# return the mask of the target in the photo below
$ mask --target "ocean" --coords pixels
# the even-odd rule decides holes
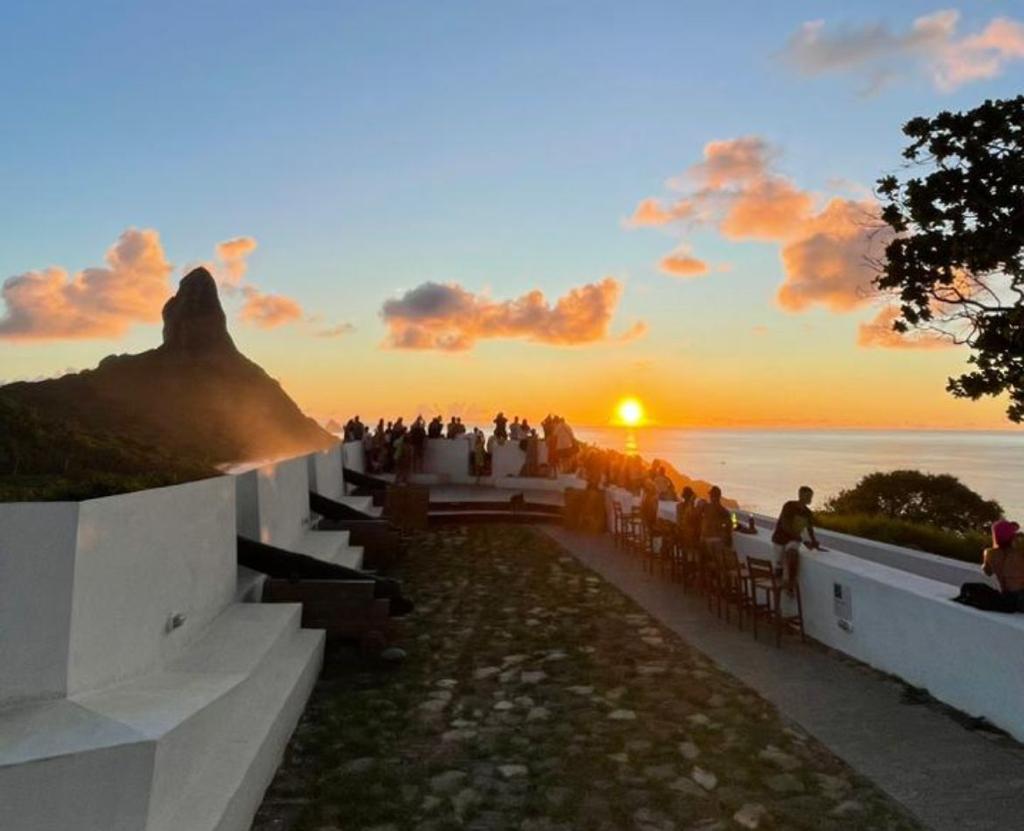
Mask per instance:
[[[574,428],[578,439],[613,449],[638,453],[646,459],[663,458],[687,476],[719,484],[725,496],[736,499],[743,508],[773,515],[785,500],[795,497],[799,485],[808,484],[815,490],[815,506],[820,507],[828,497],[856,483],[863,476],[871,472],[911,468],[930,473],[951,473],[984,497],[1000,501],[1008,517],[1024,523],[1024,432],[813,430],[771,430],[697,429],[656,427]]]

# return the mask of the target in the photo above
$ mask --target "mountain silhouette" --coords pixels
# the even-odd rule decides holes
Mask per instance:
[[[275,379],[237,350],[229,332],[215,281],[207,269],[199,267],[187,274],[163,309],[163,344],[140,354],[107,356],[97,368],[39,382],[19,382],[0,387],[0,399],[35,412],[42,420],[70,422],[87,433],[96,431],[193,462],[218,465],[300,452],[327,446],[337,440],[301,411]]]

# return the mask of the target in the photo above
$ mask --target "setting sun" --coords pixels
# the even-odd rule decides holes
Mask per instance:
[[[619,402],[617,409],[617,419],[621,424],[629,426],[637,426],[643,423],[644,419],[644,410],[640,401],[634,398],[626,398]]]

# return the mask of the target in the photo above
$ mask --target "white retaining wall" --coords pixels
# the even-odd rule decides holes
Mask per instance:
[[[312,453],[308,456],[309,468],[308,472],[310,489],[319,494],[332,499],[337,499],[344,495],[342,445],[339,443],[326,450]]]
[[[251,539],[285,548],[297,544],[311,528],[311,516],[309,506],[309,458],[304,455],[264,465],[232,477],[237,481],[238,533]]]
[[[471,434],[465,434],[451,439],[427,439],[425,449],[423,473],[428,473],[451,477],[467,476],[470,471],[470,454],[473,446]]]
[[[468,433],[453,439],[442,438],[426,440],[422,474],[440,477],[439,481],[457,482],[470,481],[470,455],[472,448],[472,434]],[[496,481],[511,477],[518,477],[526,460],[526,453],[519,448],[519,443],[508,440],[503,445],[495,443],[492,452],[492,476],[487,479]],[[361,442],[353,441],[344,443],[341,450],[344,467],[361,472],[366,472],[365,453]],[[545,463],[547,459],[545,443],[542,439],[539,443],[538,463]]]
[[[361,441],[351,441],[343,443],[341,449],[342,455],[343,467],[361,473],[366,473],[367,469],[364,446]]]
[[[75,503],[0,503],[0,583],[3,593],[0,615],[0,706],[18,699],[65,696],[109,685],[150,671],[177,656],[232,599],[236,580],[234,486],[227,476],[198,482]],[[184,614],[184,624],[170,633],[166,627],[171,614]]]

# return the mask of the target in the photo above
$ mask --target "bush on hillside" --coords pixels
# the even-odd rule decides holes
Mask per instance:
[[[843,514],[820,512],[815,515],[816,524],[821,528],[885,543],[896,545],[972,563],[980,563],[983,549],[989,544],[989,537],[980,531],[956,532],[942,529],[932,525],[911,522],[875,514]]]
[[[864,477],[853,488],[844,490],[826,502],[824,508],[827,513],[887,518],[919,526],[933,526],[938,529],[964,534],[970,532],[985,532],[990,524],[1002,517],[1003,511],[998,502],[985,499],[950,474],[935,475],[913,470],[897,470],[890,472],[875,472]]]

